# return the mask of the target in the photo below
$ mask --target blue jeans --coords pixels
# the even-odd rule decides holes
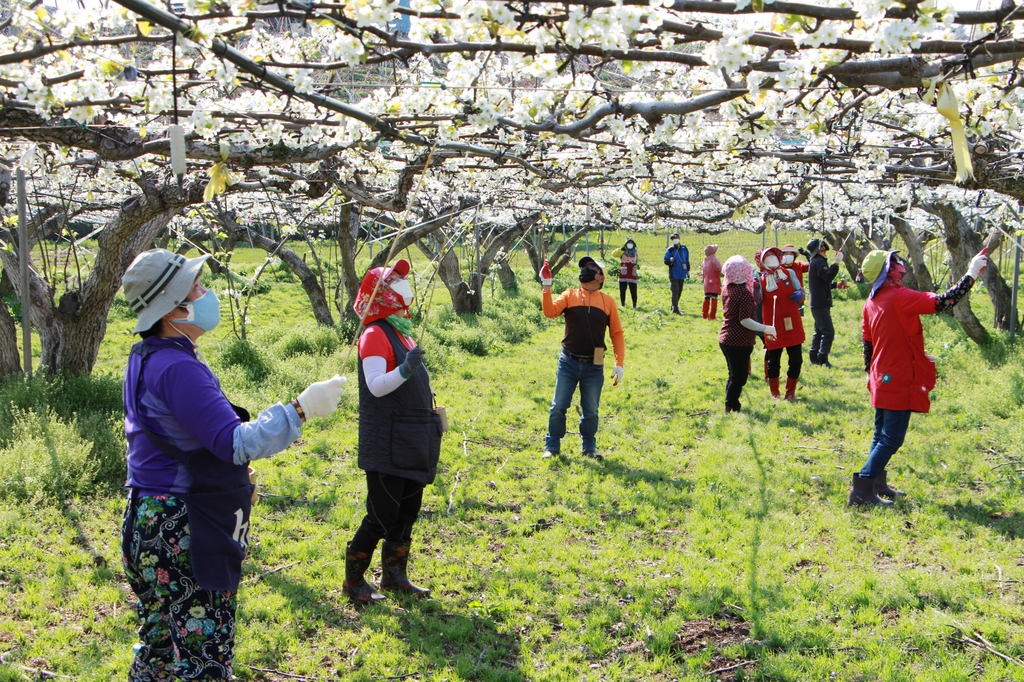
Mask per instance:
[[[545,442],[545,449],[555,453],[560,452],[560,442],[566,431],[566,414],[578,384],[580,391],[580,403],[582,414],[579,427],[583,451],[596,451],[596,435],[598,428],[598,414],[601,391],[604,383],[604,367],[588,363],[582,363],[563,354],[560,355],[557,369],[555,391],[549,414],[549,424]]]
[[[874,478],[880,475],[885,468],[893,454],[902,446],[908,429],[911,410],[889,410],[876,408],[875,425],[875,431],[868,460],[859,476],[866,478]]]

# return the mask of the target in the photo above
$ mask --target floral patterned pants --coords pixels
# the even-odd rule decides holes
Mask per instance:
[[[177,680],[231,680],[237,593],[205,590],[196,583],[189,553],[190,535],[184,501],[173,495],[138,497],[127,506],[122,527],[122,562],[129,582],[138,599],[136,607],[141,623],[139,631],[140,638],[129,674],[129,682],[158,682]]]

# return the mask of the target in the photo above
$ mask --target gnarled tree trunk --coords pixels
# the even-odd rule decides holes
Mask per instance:
[[[924,210],[940,218],[944,228],[946,246],[950,256],[950,265],[951,281],[956,282],[966,274],[971,259],[981,248],[981,238],[974,233],[969,224],[952,204],[940,203],[919,206]],[[960,323],[968,337],[980,345],[987,344],[991,339],[989,334],[970,308],[970,293],[951,309],[954,316]]]
[[[4,303],[0,302],[0,378],[22,371],[17,340],[18,330],[14,319]]]
[[[235,240],[247,240],[270,255],[277,255],[299,279],[308,298],[317,323],[324,325],[334,325],[333,317],[324,290],[318,277],[305,263],[297,253],[278,242],[251,231],[237,223],[233,210],[219,213],[218,222]]]
[[[905,286],[919,291],[934,292],[935,286],[925,262],[924,250],[919,239],[907,221],[900,216],[892,215],[890,221],[897,233],[902,239],[907,250],[907,255],[912,267],[908,274],[914,276],[908,280],[905,275]]]

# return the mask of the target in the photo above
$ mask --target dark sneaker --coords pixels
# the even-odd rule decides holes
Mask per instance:
[[[584,450],[582,453],[583,456],[592,459],[600,461],[603,460],[603,456],[592,450]]]
[[[542,455],[542,459],[547,459],[558,456],[560,452],[545,450]]]

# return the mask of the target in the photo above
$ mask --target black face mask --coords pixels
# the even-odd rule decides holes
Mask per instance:
[[[590,282],[595,280],[598,273],[595,269],[587,267],[582,269],[579,275],[579,282],[584,283]]]

